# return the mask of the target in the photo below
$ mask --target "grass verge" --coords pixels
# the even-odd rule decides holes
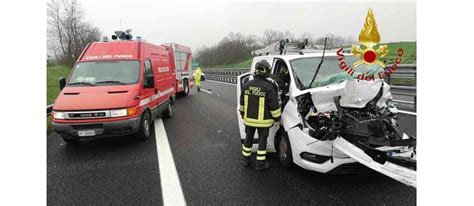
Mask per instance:
[[[59,93],[59,81],[58,81],[60,77],[68,77],[70,71],[71,71],[70,66],[66,65],[57,65],[55,66],[47,66],[47,105],[52,104]],[[52,133],[51,126],[51,122],[52,118],[51,116],[47,118],[47,136],[48,136]]]

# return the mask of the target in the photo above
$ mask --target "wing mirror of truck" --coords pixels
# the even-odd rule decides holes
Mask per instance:
[[[59,84],[60,92],[66,85],[66,79],[64,77],[60,77],[59,80]]]
[[[154,76],[152,75],[147,75],[146,78],[146,83],[145,88],[152,88],[156,87],[154,85]]]

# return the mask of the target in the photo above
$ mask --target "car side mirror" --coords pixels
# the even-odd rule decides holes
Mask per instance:
[[[60,77],[59,80],[59,86],[60,92],[66,85],[66,79],[64,77]]]
[[[146,84],[145,88],[152,88],[156,87],[154,85],[154,76],[152,75],[147,75],[146,78]]]

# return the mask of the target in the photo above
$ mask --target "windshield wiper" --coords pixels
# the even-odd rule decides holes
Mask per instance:
[[[67,84],[70,85],[85,85],[94,86],[96,85],[88,82],[74,82],[72,83]]]
[[[319,72],[319,71],[324,59],[326,47],[327,41],[327,37],[325,37],[325,39],[323,51],[322,57],[320,62],[315,73],[314,74],[314,75],[310,83],[307,88],[311,88],[311,86],[313,83],[316,77]]]
[[[112,83],[124,85],[127,84],[117,80],[107,80],[105,81],[100,81],[95,83],[97,84]]]

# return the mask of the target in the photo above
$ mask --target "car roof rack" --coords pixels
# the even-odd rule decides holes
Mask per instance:
[[[250,55],[256,56],[279,55],[302,55],[310,53],[322,53],[324,49],[324,45],[312,45],[308,46],[308,38],[301,42],[293,42],[287,38],[273,43],[269,45],[262,49],[252,51]],[[344,48],[344,53],[350,53],[350,48]],[[337,51],[333,49],[329,50],[328,49],[325,51]]]

